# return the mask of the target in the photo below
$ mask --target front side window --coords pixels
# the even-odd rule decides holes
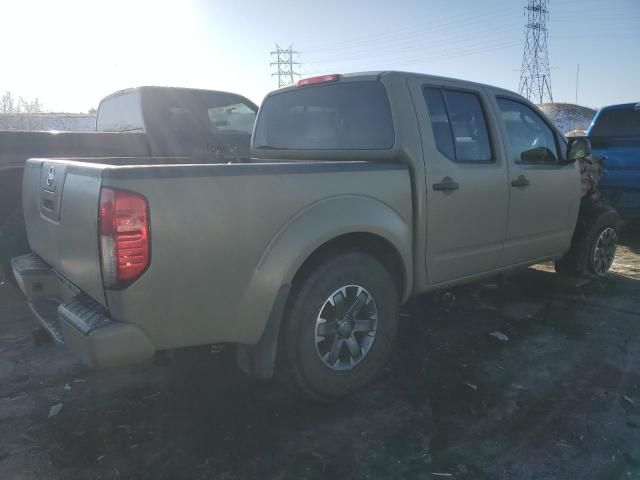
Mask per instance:
[[[487,127],[480,100],[477,95],[473,93],[429,87],[424,87],[424,96],[428,107],[433,132],[438,150],[453,161],[466,163],[487,162],[492,161],[492,154]]]
[[[499,97],[498,102],[508,141],[510,145],[514,162],[536,164],[558,163],[558,152],[555,137],[552,129],[542,119],[537,113],[527,106],[519,102]]]

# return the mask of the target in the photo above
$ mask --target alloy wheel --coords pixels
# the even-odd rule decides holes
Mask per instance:
[[[333,370],[350,370],[360,363],[366,356],[371,349],[376,337],[378,318],[378,309],[372,296],[363,286],[350,284],[342,287],[334,291],[324,302],[317,317],[315,331],[315,342],[317,352],[324,365]]]
[[[593,269],[596,274],[601,276],[607,273],[613,262],[615,255],[617,244],[617,235],[615,229],[611,227],[606,227],[600,234],[596,242],[593,258]]]

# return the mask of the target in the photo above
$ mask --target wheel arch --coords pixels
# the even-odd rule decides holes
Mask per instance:
[[[270,378],[273,374],[280,324],[285,311],[290,289],[302,275],[328,255],[347,250],[360,250],[373,256],[385,266],[397,283],[401,302],[407,299],[413,287],[412,240],[412,225],[397,212],[377,199],[361,196],[342,196],[327,199],[304,209],[283,227],[266,248],[255,270],[254,275],[245,294],[239,323],[249,327],[258,327],[260,336],[254,345],[240,347],[239,364],[246,371],[260,378]]]
[[[367,254],[378,260],[389,272],[397,286],[401,302],[408,296],[407,287],[408,282],[407,275],[407,268],[399,251],[390,241],[380,235],[367,232],[351,232],[335,237],[316,248],[299,267],[292,279],[291,284],[296,285],[298,280],[320,263],[326,258],[345,251],[356,250]]]

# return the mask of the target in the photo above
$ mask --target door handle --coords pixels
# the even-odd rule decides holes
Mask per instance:
[[[445,177],[442,181],[443,182],[433,184],[433,189],[436,191],[451,191],[456,190],[459,188],[459,184],[455,182],[449,177]]]
[[[512,181],[511,184],[514,187],[527,187],[530,185],[530,181],[523,175],[520,175],[517,179]]]

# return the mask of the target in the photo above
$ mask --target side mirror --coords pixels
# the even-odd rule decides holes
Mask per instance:
[[[566,163],[572,163],[578,160],[585,158],[591,154],[591,144],[589,139],[585,137],[576,137],[570,139],[567,148]]]
[[[551,161],[551,159],[555,160],[556,156],[552,151],[545,147],[537,147],[521,152],[521,158],[520,158],[523,163],[543,163]]]

